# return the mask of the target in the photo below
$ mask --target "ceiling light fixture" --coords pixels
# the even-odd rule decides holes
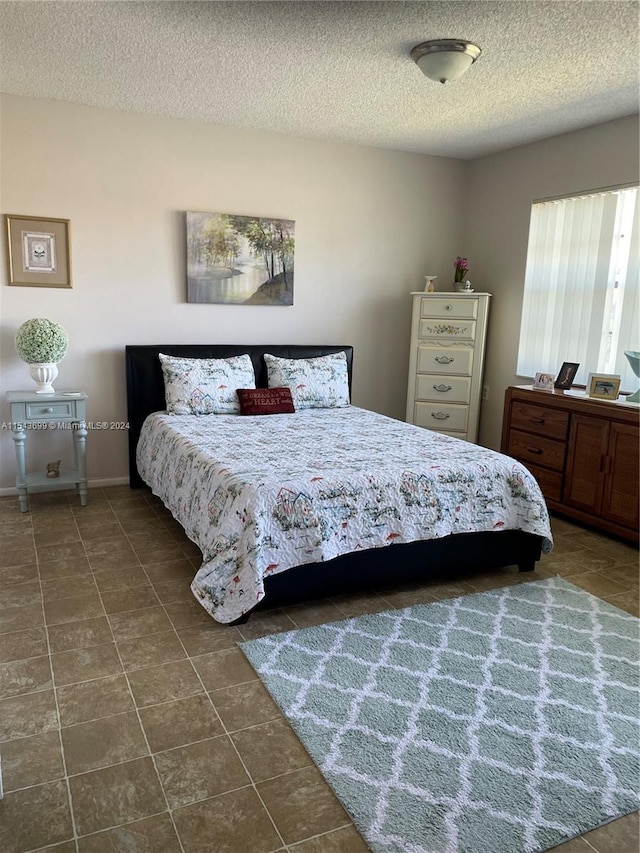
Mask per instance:
[[[420,43],[412,49],[410,55],[424,74],[432,80],[444,83],[457,79],[466,72],[480,55],[481,49],[476,45],[463,39],[440,39]]]

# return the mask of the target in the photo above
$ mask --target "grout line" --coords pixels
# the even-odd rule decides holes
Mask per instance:
[[[137,760],[148,757],[150,758],[155,771],[157,781],[171,822],[182,853],[185,853],[184,847],[176,826],[172,811],[158,770],[156,761],[147,737],[137,704],[127,672],[125,669],[120,652],[109,618],[107,613],[107,622],[112,639],[133,704],[133,710],[136,715],[139,727],[148,751],[148,756],[139,756]],[[129,538],[123,527],[123,532],[130,546],[131,544]],[[103,607],[102,595],[99,589],[98,594]]]
[[[63,780],[67,791],[67,798],[73,835],[72,839],[77,852],[78,846],[77,839],[78,835],[74,807],[72,798],[62,735],[61,716],[56,687],[56,683],[53,668],[52,655],[49,634],[49,627],[46,620],[45,606],[42,583],[42,579],[40,573],[40,562],[38,554],[38,549],[35,545],[35,536],[34,541],[36,563],[38,574],[38,581],[42,602],[42,609],[43,621],[47,646],[52,689],[54,699],[57,718],[57,729],[63,772],[64,776]]]

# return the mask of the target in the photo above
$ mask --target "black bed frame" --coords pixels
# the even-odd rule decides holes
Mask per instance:
[[[265,579],[265,597],[255,609],[297,602],[346,592],[395,585],[428,576],[442,576],[461,569],[473,571],[517,565],[521,571],[532,571],[541,554],[541,537],[518,530],[501,530],[492,532],[458,534],[443,538],[390,546],[344,555],[322,564],[303,565]],[[148,414],[166,409],[163,376],[158,356],[160,352],[173,356],[193,358],[225,358],[246,353],[250,355],[255,371],[257,387],[267,387],[267,373],[263,356],[265,352],[286,358],[309,358],[344,351],[347,358],[350,390],[352,376],[353,350],[351,346],[296,345],[232,345],[224,344],[202,345],[168,345],[126,345],[126,367],[130,484],[132,488],[146,487],[136,468],[136,449],[142,425]]]

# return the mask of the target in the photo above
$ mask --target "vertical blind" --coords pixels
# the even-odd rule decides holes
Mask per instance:
[[[556,374],[564,360],[581,364],[575,382],[585,385],[589,373],[621,374],[621,388],[633,392],[640,384],[624,355],[624,350],[640,350],[639,243],[640,198],[636,187],[532,204],[517,371],[518,376],[531,377],[538,371]]]

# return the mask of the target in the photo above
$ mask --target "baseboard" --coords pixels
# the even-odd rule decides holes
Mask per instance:
[[[99,479],[88,479],[88,488],[99,488],[112,486],[129,485],[129,480],[128,476]],[[13,487],[0,488],[0,497],[9,496],[18,496],[14,485]],[[44,488],[33,487],[29,489],[29,493],[35,493],[41,491],[45,491],[53,487],[48,485]],[[65,484],[69,489],[74,487]]]
[[[98,479],[90,479],[88,482],[88,488],[97,488],[121,485],[129,485],[129,476],[123,476],[121,477]]]

